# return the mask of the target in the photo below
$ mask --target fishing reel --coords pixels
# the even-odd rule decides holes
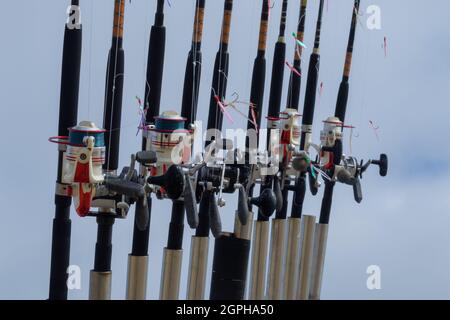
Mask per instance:
[[[222,232],[222,226],[220,217],[219,208],[225,207],[226,203],[223,197],[223,193],[232,194],[238,191],[238,206],[236,211],[241,225],[247,225],[250,213],[249,206],[254,205],[258,207],[265,215],[269,216],[274,212],[276,205],[276,198],[274,192],[270,189],[264,190],[259,197],[249,197],[250,180],[251,172],[250,167],[244,163],[247,156],[238,149],[234,149],[232,141],[224,139],[222,140],[214,140],[208,145],[206,154],[204,158],[203,166],[198,170],[197,179],[197,193],[198,197],[209,197],[209,203],[210,225],[212,233],[216,238],[220,236]],[[221,158],[216,155],[221,148],[225,156]]]
[[[99,214],[94,208],[101,209],[102,213],[106,212],[118,218],[125,218],[131,205],[135,203],[145,203],[145,192],[138,180],[138,176],[133,164],[137,156],[133,156],[130,166],[123,169],[120,175],[110,172],[104,174],[103,169],[105,162],[105,142],[104,138],[105,130],[99,128],[92,122],[83,121],[77,126],[69,129],[69,137],[52,137],[49,141],[65,146],[63,161],[62,182],[65,186],[65,195],[73,197],[76,211],[80,217],[95,216]],[[147,156],[147,160],[154,161],[154,157]],[[143,158],[142,154],[139,159]]]
[[[279,117],[268,117],[269,128],[277,130],[277,134],[270,136],[270,151],[271,149],[270,159],[272,166],[277,165],[279,170],[270,177],[266,178],[265,185],[274,189],[277,200],[276,212],[281,212],[283,204],[282,188],[296,192],[295,187],[291,183],[296,181],[302,173],[309,173],[310,187],[311,191],[315,196],[321,183],[316,181],[312,165],[313,163],[307,150],[300,150],[300,143],[302,128],[300,124],[300,115],[297,110],[288,108],[279,114]],[[307,149],[309,148],[309,143],[305,144]]]
[[[332,182],[338,182],[349,185],[353,187],[354,198],[357,203],[361,202],[363,198],[360,180],[364,172],[368,169],[370,165],[379,165],[379,176],[386,177],[388,170],[388,158],[386,154],[381,154],[379,160],[370,160],[364,163],[363,159],[359,161],[356,157],[343,155],[342,128],[353,128],[350,126],[346,126],[337,117],[329,117],[324,123],[324,129],[321,133],[320,159],[319,163],[322,170],[324,178]]]
[[[168,111],[155,118],[155,123],[143,128],[147,144],[146,149],[150,151],[141,152],[141,155],[150,153],[154,154],[155,161],[148,161],[140,162],[141,166],[141,178],[145,187],[146,194],[154,193],[159,200],[168,199],[175,201],[180,201],[184,202],[188,224],[192,228],[198,227],[198,217],[197,202],[194,189],[195,179],[192,178],[190,167],[188,163],[191,157],[191,145],[188,140],[192,138],[194,130],[184,130],[186,119],[181,117],[176,112]]]

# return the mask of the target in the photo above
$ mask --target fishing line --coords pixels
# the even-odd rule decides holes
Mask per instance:
[[[193,81],[191,102],[190,115],[191,119],[194,119],[194,111],[195,113],[193,106],[197,104],[198,101],[197,101],[195,96],[196,92],[197,79],[196,78],[196,72],[197,64],[196,66],[197,58],[197,43],[198,43],[199,13],[198,8],[199,0],[197,0],[194,6],[195,13],[194,30],[194,43],[192,44],[193,50],[193,73],[192,71]]]
[[[92,46],[93,32],[93,28],[94,24],[93,23],[94,1],[92,1],[91,4],[91,9],[90,16],[91,14],[90,38],[89,42],[90,46],[89,55],[89,62],[88,81],[88,119],[92,118],[91,117],[90,109],[91,103],[91,79],[92,59]]]

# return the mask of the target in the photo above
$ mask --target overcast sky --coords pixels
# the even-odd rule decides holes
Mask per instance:
[[[450,23],[445,13],[450,12],[450,2],[443,0],[424,1],[414,0],[361,0],[362,13],[371,4],[381,7],[382,30],[369,31],[365,26],[368,15],[361,17],[355,47],[347,121],[357,127],[352,138],[352,154],[365,159],[378,157],[381,152],[389,153],[390,169],[388,178],[379,178],[376,168],[370,169],[363,180],[364,201],[359,205],[354,202],[351,189],[344,186],[337,187],[331,220],[322,295],[323,299],[339,299],[450,298],[450,257],[448,228],[450,221],[448,125],[450,114],[447,104],[450,85],[450,45],[448,39]],[[0,69],[0,117],[1,121],[0,196],[2,219],[0,227],[0,299],[47,299],[50,263],[51,226],[54,213],[53,197],[57,155],[55,146],[47,142],[48,137],[57,134],[62,45],[68,0],[17,0],[2,2]],[[126,3],[124,45],[126,58],[121,143],[121,166],[127,165],[129,155],[140,149],[140,138],[135,135],[139,118],[134,96],[143,96],[149,32],[153,23],[156,1],[134,0]],[[106,60],[111,40],[113,0],[81,0],[83,31],[83,52],[79,112],[79,120],[89,119],[102,126]],[[320,78],[325,87],[317,106],[314,134],[317,142],[320,129],[319,122],[333,113],[344,60],[353,0],[329,0],[324,13]],[[195,0],[171,0],[171,8],[166,7],[167,45],[161,110],[180,110],[184,67],[191,39]],[[256,54],[261,0],[235,0],[230,47],[229,93],[237,91],[242,99],[248,100],[253,60]],[[203,69],[198,118],[206,122],[214,56],[218,49],[223,1],[207,0],[203,52]],[[96,226],[94,219],[81,219],[73,213],[71,263],[82,268],[82,289],[69,292],[72,299],[87,299],[89,271],[93,266]],[[154,201],[150,246],[150,262],[148,298],[158,298],[163,246],[166,242],[171,202]],[[113,298],[121,299],[125,297],[126,266],[132,238],[132,216],[125,221],[117,221],[114,227],[113,249]],[[307,65],[311,51],[319,1],[310,1],[306,21],[306,50],[303,63]],[[282,0],[275,0],[271,15],[267,60],[269,78]],[[366,267],[380,265],[382,290],[369,291],[366,287]],[[186,228],[181,297],[185,297],[191,231]],[[290,0],[287,34],[296,30],[300,0]],[[321,194],[306,199],[305,213],[317,215],[320,209]],[[225,229],[232,230],[234,204],[222,215]],[[246,120],[236,115],[234,125],[224,121],[226,128],[243,127]],[[287,36],[288,59],[294,56],[294,41]],[[378,140],[368,122],[378,125]],[[263,114],[267,113],[268,85]],[[387,37],[387,58],[382,46]],[[283,99],[284,106],[288,89],[286,84]],[[346,153],[350,151],[346,135]],[[285,70],[286,83],[290,72]]]

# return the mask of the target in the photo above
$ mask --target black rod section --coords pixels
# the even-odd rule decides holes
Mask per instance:
[[[291,72],[289,84],[288,94],[287,101],[287,108],[299,110],[299,106],[301,85],[301,76],[300,76],[294,72]],[[304,39],[305,27],[306,16],[307,0],[302,0],[300,8],[300,12],[296,37],[297,40],[303,43]],[[302,74],[301,63],[303,48],[302,46],[296,45],[296,48],[294,56],[293,67],[298,71],[300,75]]]
[[[70,209],[72,201],[67,192],[62,192],[68,187],[62,184],[62,177],[64,150],[59,148],[58,157],[58,163],[55,198],[55,215],[53,220],[52,241],[51,262],[49,292],[49,300],[66,300],[68,292],[67,283],[67,269],[69,265],[70,253],[71,230]],[[69,136],[68,129],[77,125],[78,102],[82,45],[82,26],[75,21],[67,21],[65,26],[63,50],[61,83],[58,132],[58,136]],[[71,0],[71,6],[79,6],[79,0]],[[69,17],[74,14],[73,10],[79,9],[72,7]]]
[[[144,107],[146,110],[146,124],[152,124],[155,116],[159,116],[164,66],[166,38],[166,29],[164,25],[164,0],[158,0],[155,16],[154,24],[151,28],[149,43],[145,88]],[[133,234],[132,250],[131,255],[136,256],[147,256],[148,252],[151,216],[152,200],[150,195],[147,199],[148,205],[149,221],[146,228],[142,230],[138,227],[137,215],[135,215]],[[147,148],[147,140],[144,135],[142,143],[142,149],[144,152]]]
[[[210,300],[243,300],[247,281],[247,274],[251,242],[249,239],[238,238],[235,234],[225,234],[215,240],[215,244],[213,260],[213,266],[210,295]],[[254,62],[250,99],[256,115],[256,126],[260,128],[262,107],[264,92],[266,65],[265,55],[267,43],[268,19],[269,8],[267,0],[262,0],[262,11],[260,23],[260,32],[259,36],[257,56]],[[256,130],[255,124],[249,123],[248,130]],[[249,110],[249,119],[252,119],[252,110]],[[253,191],[250,187],[249,194]],[[246,223],[253,223],[253,221],[249,221]]]
[[[320,62],[320,42],[324,1],[321,0],[320,3],[315,35],[315,39],[313,52],[310,57],[307,80],[303,113],[300,150],[305,150],[310,142],[313,124],[316,99],[316,95],[319,76]],[[301,172],[300,176],[297,179],[294,188],[294,193],[291,211],[291,217],[301,219],[306,190],[306,180],[307,172]]]
[[[182,102],[181,116],[187,119],[185,129],[190,129],[189,125],[195,122],[197,114],[198,100],[199,90],[200,86],[202,57],[201,48],[203,32],[205,0],[196,0],[196,7],[194,21],[192,44],[188,55],[185,74]],[[180,201],[173,201],[172,214],[167,244],[167,249],[174,250],[182,250],[185,212],[184,202]]]
[[[256,118],[256,125],[248,121],[247,130],[254,130],[259,132],[261,125],[263,107],[266,75],[266,61],[267,37],[269,22],[269,4],[267,0],[262,0],[262,8],[259,34],[257,55],[254,61],[251,85],[250,101],[251,105],[250,109],[248,115],[248,119],[253,119],[253,111]],[[250,147],[249,140],[249,136],[247,136],[246,147],[248,152]],[[249,193],[249,197],[252,197],[254,185],[250,187]],[[257,143],[256,148],[259,144],[259,134],[257,134]],[[252,211],[252,205],[249,203],[249,210]]]
[[[105,172],[115,172],[118,168],[121,118],[124,76],[124,51],[122,46],[123,42],[123,30],[124,20],[125,0],[115,0],[114,12],[112,46],[109,52],[105,91],[104,123],[106,152],[105,163],[103,168]],[[112,230],[115,218],[109,212],[101,213],[97,220],[98,228],[95,255],[94,271],[99,272],[106,272],[111,271],[112,241]]]
[[[283,90],[284,72],[286,56],[286,50],[285,35],[286,23],[288,4],[288,0],[283,0],[280,23],[280,29],[278,39],[275,46],[272,69],[272,73],[270,91],[268,113],[268,123],[267,148],[270,148],[270,139],[271,129],[274,129],[272,125],[273,121],[269,118],[277,118],[280,112],[282,95]],[[273,177],[267,176],[261,190],[272,187]],[[262,215],[259,209],[258,216],[258,221],[268,221],[269,218]]]
[[[213,73],[213,79],[212,83],[209,110],[207,129],[215,129],[222,130],[223,116],[217,103],[216,96],[221,100],[223,100],[226,94],[228,74],[229,64],[229,57],[228,48],[231,24],[233,5],[233,0],[225,0],[220,42],[219,49],[216,55]],[[196,230],[196,236],[209,237],[209,207],[210,191],[205,190],[203,193],[199,209],[199,224]],[[213,139],[217,139],[219,137],[212,137]]]
[[[344,68],[343,77],[339,89],[335,112],[335,116],[344,124],[346,112],[349,90],[349,80],[353,55],[353,50],[360,4],[360,0],[355,0],[354,5],[351,24]],[[330,182],[326,181],[325,186],[324,195],[322,201],[319,223],[324,224],[329,224],[335,182]],[[340,159],[336,160],[340,162]]]

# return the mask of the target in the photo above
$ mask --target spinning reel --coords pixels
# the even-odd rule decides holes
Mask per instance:
[[[210,226],[214,237],[218,238],[222,232],[222,226],[219,211],[219,207],[225,207],[226,203],[222,196],[224,193],[231,194],[238,190],[238,202],[237,213],[239,220],[242,225],[247,225],[249,214],[249,205],[256,205],[264,215],[269,216],[275,211],[277,201],[275,193],[270,189],[264,190],[259,197],[248,197],[248,191],[252,182],[252,174],[248,165],[246,165],[244,159],[248,155],[244,155],[239,150],[233,148],[233,142],[229,140],[224,139],[222,140],[214,140],[208,145],[206,155],[202,166],[198,169],[197,178],[197,188],[196,192],[198,197],[209,197],[209,202]],[[222,149],[224,153],[224,158],[217,157],[217,151]]]
[[[95,208],[101,208],[103,212],[107,212],[117,218],[125,218],[131,205],[135,203],[142,206],[146,205],[144,188],[139,181],[137,173],[134,168],[136,160],[144,162],[156,162],[156,157],[152,154],[141,154],[133,155],[130,166],[123,169],[119,176],[112,172],[103,173],[103,168],[105,164],[105,155],[104,130],[98,128],[94,123],[84,121],[77,126],[69,129],[69,137],[51,137],[50,141],[66,147],[64,154],[63,163],[62,181],[65,185],[66,194],[74,199],[75,208],[79,216],[83,217],[90,216],[98,216],[98,212],[91,209]],[[144,209],[141,213],[145,215]]]
[[[379,174],[383,177],[387,175],[388,169],[388,158],[386,154],[381,154],[379,160],[369,160],[365,164],[363,160],[358,161],[357,157],[343,155],[342,138],[342,128],[353,128],[345,125],[337,118],[331,117],[324,121],[324,128],[321,134],[320,159],[319,163],[322,170],[329,174],[326,178],[333,182],[337,181],[341,183],[353,186],[353,190],[355,201],[360,203],[363,198],[360,180],[363,174],[372,164],[379,166]]]

